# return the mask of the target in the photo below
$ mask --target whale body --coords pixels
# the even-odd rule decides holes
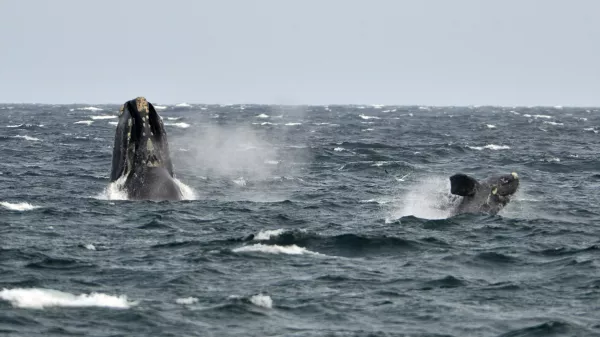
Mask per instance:
[[[113,150],[112,166],[110,178],[111,183],[120,179],[125,179],[124,186],[129,198],[135,200],[182,200],[182,191],[174,180],[173,165],[170,158],[166,132],[161,118],[156,111],[153,105],[143,97],[139,97],[126,102],[120,109]]]

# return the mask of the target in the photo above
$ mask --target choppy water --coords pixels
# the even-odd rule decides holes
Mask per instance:
[[[599,109],[551,108],[347,106],[170,106],[158,111],[165,121],[178,180],[190,188],[185,202],[132,202],[108,184],[117,106],[47,105],[0,105],[0,335],[18,336],[600,336],[600,212]],[[450,218],[449,175],[462,171],[479,178],[518,171],[522,184],[515,200],[497,216],[465,215]]]

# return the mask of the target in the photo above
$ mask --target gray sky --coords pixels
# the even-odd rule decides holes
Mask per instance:
[[[497,105],[531,105],[600,106],[600,1],[509,0],[499,1],[471,0],[388,0],[224,0],[213,1],[153,0],[0,0],[0,102],[87,103],[121,103],[141,94],[156,103],[248,103],[315,104],[354,103],[362,104]]]

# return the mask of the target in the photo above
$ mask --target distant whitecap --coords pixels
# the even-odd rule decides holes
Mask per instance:
[[[77,110],[81,110],[94,111],[101,111],[104,109],[100,108],[99,108],[91,106],[89,107],[78,108]]]
[[[30,141],[40,141],[40,139],[38,138],[33,137],[26,135],[15,135],[17,136],[13,136],[13,138],[19,138],[24,139]]]
[[[168,126],[173,126],[181,128],[189,128],[190,126],[190,124],[184,122],[181,122],[177,123],[166,123],[163,125]]]
[[[91,120],[88,120],[84,121],[78,121],[73,124],[83,124],[88,125],[88,126],[92,124],[94,122]]]
[[[480,147],[476,146],[466,146],[469,148],[474,150],[478,150],[480,151],[485,149],[496,150],[501,150],[510,149],[510,147],[505,145],[501,145],[489,144],[488,145]]]
[[[114,115],[101,115],[97,116],[91,116],[91,119],[95,120],[110,119],[118,118],[118,116]]]
[[[29,203],[25,202],[20,203],[0,202],[0,206],[1,206],[9,210],[18,211],[27,211],[39,208],[39,206],[35,206]]]
[[[128,301],[126,295],[114,296],[101,293],[96,293],[76,295],[56,290],[39,288],[16,288],[14,289],[3,289],[0,293],[0,299],[10,302],[13,307],[33,309],[43,309],[47,307],[106,307],[111,308],[126,309],[135,304]]]

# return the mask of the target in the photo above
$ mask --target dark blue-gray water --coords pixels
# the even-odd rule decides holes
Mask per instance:
[[[600,336],[600,160],[600,109],[467,107],[194,105],[158,108],[166,124],[177,179],[189,189],[183,202],[128,201],[109,180],[117,105],[96,105],[94,110],[82,105],[0,105],[0,336],[554,336]],[[448,215],[455,201],[449,197],[449,176],[460,171],[481,178],[516,171],[522,184],[513,201],[497,215]]]

